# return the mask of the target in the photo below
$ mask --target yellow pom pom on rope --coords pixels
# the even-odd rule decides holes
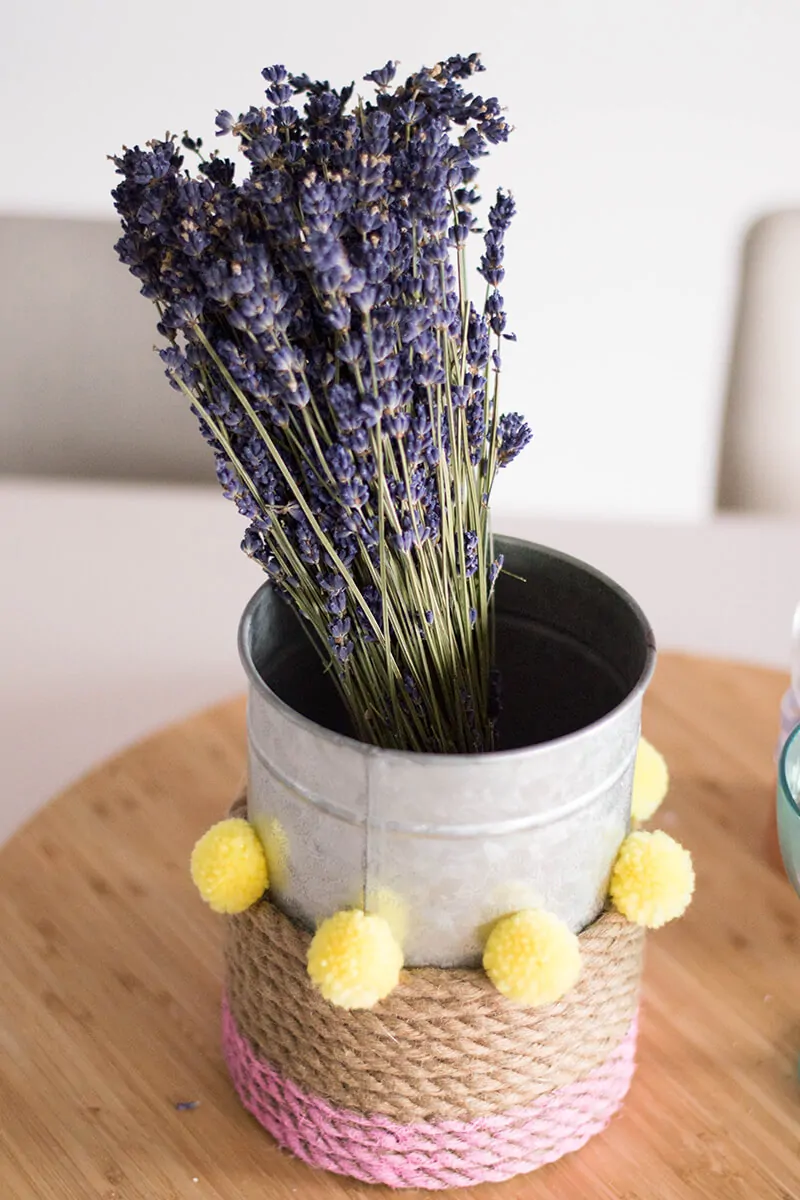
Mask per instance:
[[[244,818],[228,818],[212,826],[197,842],[192,853],[190,866],[192,878],[202,897],[215,912],[230,914],[243,912],[259,900],[268,886],[268,872],[266,858],[262,844],[252,826]]]
[[[634,821],[641,822],[649,820],[661,805],[669,789],[669,773],[665,759],[646,739],[640,738],[635,762],[632,801],[632,817]]]
[[[325,999],[337,1006],[348,1009],[369,1009],[391,992],[398,982],[403,963],[403,953],[386,919],[376,913],[366,913],[361,909],[339,911],[321,923],[310,944],[307,959],[308,974]]]
[[[615,908],[630,921],[649,928],[657,928],[682,915],[690,903],[694,890],[695,878],[691,855],[685,848],[663,831],[636,831],[629,835],[622,844],[612,872],[610,887],[610,898]]]
[[[544,910],[526,909],[500,919],[493,928],[488,938],[483,957],[483,965],[488,977],[498,991],[512,1001],[532,1006],[546,1005],[558,1000],[574,987],[580,975],[581,963],[578,938],[558,917]]]

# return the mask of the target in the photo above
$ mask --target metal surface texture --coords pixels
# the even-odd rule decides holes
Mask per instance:
[[[431,755],[382,750],[348,737],[346,716],[300,619],[268,584],[258,590],[245,611],[240,628],[240,652],[248,677],[249,815],[265,843],[270,864],[272,897],[293,919],[310,928],[340,908],[360,905],[384,913],[402,936],[407,965],[471,966],[479,963],[487,926],[500,915],[526,907],[543,907],[561,916],[577,933],[602,910],[613,860],[629,826],[633,767],[639,735],[642,698],[656,662],[653,634],[640,608],[621,588],[589,566],[552,550],[513,539],[496,538],[496,548],[506,556],[496,593],[497,659],[503,678],[498,751],[477,755]]]

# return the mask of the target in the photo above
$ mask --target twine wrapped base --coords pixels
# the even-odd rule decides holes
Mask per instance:
[[[247,912],[228,920],[227,993],[223,1011],[223,1045],[229,1071],[242,1103],[284,1147],[309,1164],[367,1181],[395,1187],[436,1189],[503,1180],[551,1162],[580,1147],[608,1124],[627,1092],[633,1073],[643,932],[614,913],[606,912],[580,936],[584,972],[577,988],[560,1002],[535,1011],[515,1005],[498,995],[480,970],[413,969],[406,971],[396,992],[370,1012],[349,1012],[332,1007],[320,997],[306,976],[305,957],[310,937],[264,899]]]

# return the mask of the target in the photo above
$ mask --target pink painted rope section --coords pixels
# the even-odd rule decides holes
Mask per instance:
[[[227,1005],[223,1000],[223,1048],[230,1075],[243,1105],[281,1145],[310,1165],[366,1181],[401,1188],[441,1189],[502,1180],[533,1170],[582,1147],[593,1136],[604,1129],[628,1092],[634,1069],[637,1023],[635,1018],[624,1039],[604,1063],[585,1078],[541,1096],[531,1105],[468,1121],[425,1122],[404,1125],[380,1114],[368,1116],[334,1106],[316,1095],[306,1093],[259,1056],[238,1029]]]

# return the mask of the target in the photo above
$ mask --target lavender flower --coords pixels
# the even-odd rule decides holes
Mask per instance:
[[[249,170],[236,184],[234,163],[187,133],[124,150],[113,159],[120,181],[112,194],[123,225],[116,251],[159,311],[158,330],[167,342],[160,352],[170,383],[187,396],[214,454],[220,486],[249,522],[241,545],[303,614],[329,660],[359,736],[400,747],[452,751],[491,747],[488,602],[501,562],[492,555],[486,506],[495,475],[531,438],[519,414],[500,416],[496,390],[499,338],[510,337],[499,285],[505,274],[505,236],[515,210],[511,195],[499,191],[489,211],[479,269],[489,287],[483,312],[463,303],[464,262],[475,237],[478,163],[491,145],[506,140],[509,130],[498,101],[468,92],[467,82],[484,68],[475,54],[455,55],[396,84],[396,62],[388,62],[363,77],[376,88],[375,97],[352,104],[353,90],[291,73],[280,63],[264,68],[264,103],[235,116],[223,109],[216,114],[216,134],[233,136]],[[184,169],[183,149],[199,158],[196,178]],[[446,600],[441,581],[456,566],[449,587],[458,603]]]
[[[500,466],[507,466],[531,440],[532,434],[523,417],[515,412],[504,416],[500,419],[498,430],[498,462]]]
[[[478,535],[476,531],[472,530],[467,530],[464,535],[463,564],[462,571],[464,575],[468,577],[474,575],[478,568]]]

